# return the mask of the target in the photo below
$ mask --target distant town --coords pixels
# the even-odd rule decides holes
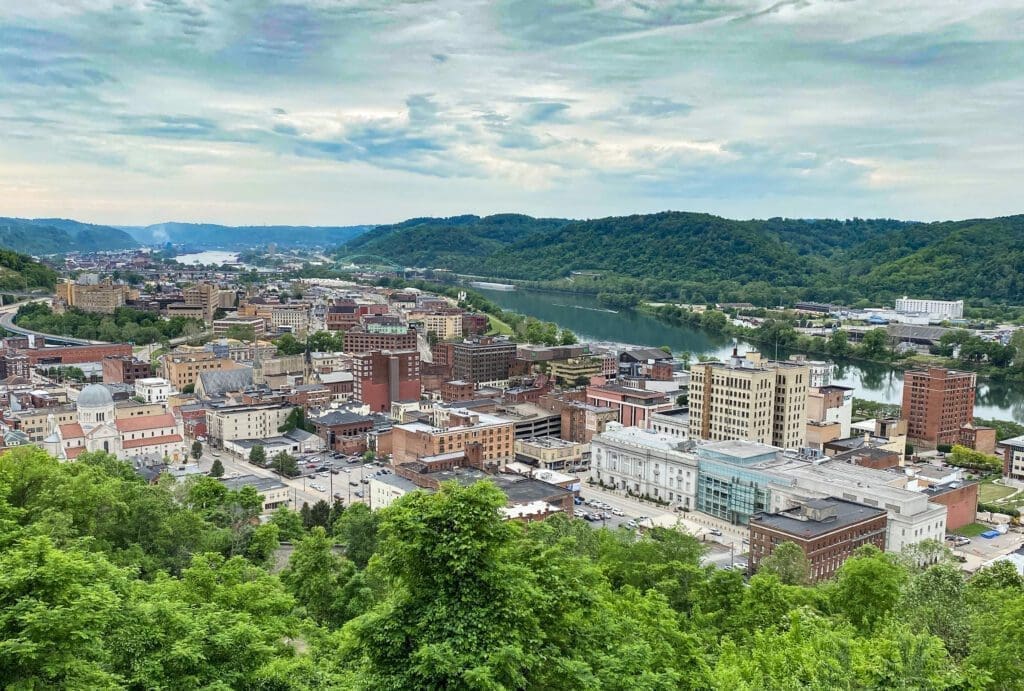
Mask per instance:
[[[4,307],[1,362],[4,450],[32,444],[69,463],[88,451],[112,453],[149,482],[213,475],[232,490],[251,486],[262,498],[263,521],[280,508],[310,512],[314,506],[364,504],[374,512],[413,492],[434,492],[447,480],[466,486],[488,479],[506,496],[505,519],[531,523],[559,513],[597,527],[620,527],[640,533],[657,527],[680,529],[707,543],[706,562],[750,575],[783,541],[797,544],[809,561],[812,581],[828,579],[864,543],[898,554],[931,542],[948,547],[968,572],[1004,559],[1024,573],[1024,537],[1016,529],[1024,494],[1024,439],[975,422],[976,372],[930,366],[905,372],[901,405],[886,416],[855,415],[854,391],[832,381],[832,363],[818,356],[734,349],[729,358],[696,360],[649,344],[584,343],[552,325],[551,338],[519,338],[493,315],[474,309],[464,289],[381,285],[423,276],[423,272],[354,271],[349,279],[287,277],[309,263],[271,249],[273,268],[238,267],[237,256],[196,255],[213,263],[185,265],[144,250],[71,255],[57,267],[62,276],[52,297],[26,297]],[[903,297],[890,309],[843,309],[820,303],[797,303],[796,311],[864,325],[843,328],[851,343],[862,342],[880,325],[900,350],[926,352],[963,318],[964,303]],[[97,320],[90,338],[38,328],[68,317]],[[758,327],[763,320],[743,315],[753,304],[714,305],[740,326]],[[139,339],[115,339],[130,316]],[[984,338],[1008,345],[1013,329],[996,330]],[[703,305],[675,305],[696,315],[710,309]]]

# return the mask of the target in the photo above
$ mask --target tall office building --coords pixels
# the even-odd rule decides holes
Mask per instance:
[[[517,352],[515,343],[504,339],[481,338],[476,340],[453,343],[452,350],[453,378],[477,384],[507,380]]]
[[[691,435],[708,440],[748,440],[784,448],[798,448],[805,445],[805,424],[810,370],[806,363],[765,361],[758,352],[749,352],[741,358],[735,351],[727,361],[698,363],[692,367],[689,389],[690,423]]]
[[[973,421],[975,396],[976,374],[940,368],[930,368],[926,370],[913,370],[905,372],[902,405],[902,418],[907,421],[907,435],[909,439],[933,445],[958,443],[961,427]]]
[[[419,399],[421,391],[420,362],[418,351],[376,351],[359,354],[353,358],[353,369],[354,381],[353,392],[356,398],[370,407],[372,412],[385,412],[390,411],[392,403],[400,401],[415,401]]]

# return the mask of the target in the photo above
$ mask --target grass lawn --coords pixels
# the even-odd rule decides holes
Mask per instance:
[[[983,502],[990,503],[1008,496],[1014,493],[1015,489],[1013,488],[995,484],[991,482],[986,482],[979,485],[979,501]]]
[[[977,523],[972,523],[950,532],[968,537],[977,537],[982,533],[990,529],[992,527]]]
[[[491,315],[488,315],[489,325],[489,333],[500,335],[513,335],[513,330],[509,325],[502,321]]]

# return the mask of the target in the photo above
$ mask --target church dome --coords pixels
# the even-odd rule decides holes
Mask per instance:
[[[78,408],[101,408],[108,407],[113,405],[113,397],[109,390],[105,386],[98,384],[90,384],[82,389],[77,399],[76,404]]]

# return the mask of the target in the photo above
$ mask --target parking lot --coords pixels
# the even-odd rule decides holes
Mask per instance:
[[[356,502],[368,502],[369,489],[368,485],[371,477],[389,474],[393,472],[384,461],[365,461],[362,457],[337,454],[317,454],[299,458],[299,466],[302,476],[288,480],[289,484],[302,482],[305,490],[329,501],[340,499],[347,505]]]

